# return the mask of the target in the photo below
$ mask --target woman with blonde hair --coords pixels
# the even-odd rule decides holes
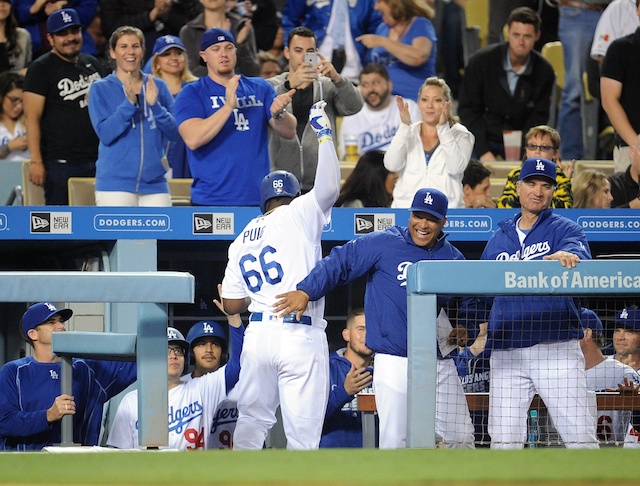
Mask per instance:
[[[462,184],[463,174],[470,160],[475,138],[468,129],[456,121],[451,114],[451,91],[445,81],[437,77],[429,77],[420,88],[417,104],[423,119],[412,123],[408,105],[401,96],[397,96],[396,100],[400,113],[401,123],[384,157],[384,165],[389,171],[398,173],[399,177],[393,192],[393,202],[391,207],[409,208],[416,190],[426,187],[432,187],[440,190],[448,197],[450,209],[464,207]]]
[[[172,35],[165,35],[157,39],[154,45],[153,54],[150,60],[152,75],[164,80],[170,92],[175,99],[185,85],[198,79],[190,70],[187,64],[186,49],[180,38]],[[186,155],[186,146],[183,139],[179,137],[175,142],[165,141],[165,155],[171,169],[170,178],[192,178]]]
[[[375,34],[364,34],[355,39],[368,48],[367,61],[384,65],[387,69],[393,85],[393,93],[415,101],[418,90],[426,78],[436,76],[437,39],[434,27],[430,20],[434,15],[434,9],[424,0],[376,0],[375,10],[381,13],[383,22],[377,27]]]
[[[611,208],[611,203],[613,199],[611,192],[611,184],[607,177],[603,172],[593,169],[587,169],[580,172],[573,182],[573,208],[599,208],[606,209]]]

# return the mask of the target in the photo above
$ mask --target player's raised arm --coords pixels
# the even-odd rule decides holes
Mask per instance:
[[[329,119],[324,111],[326,105],[326,101],[319,101],[311,107],[309,116],[310,124],[316,133],[319,142],[318,159],[314,188],[311,191],[316,199],[320,207],[327,215],[335,203],[339,195],[340,189],[340,172],[339,163],[333,140],[332,128]]]

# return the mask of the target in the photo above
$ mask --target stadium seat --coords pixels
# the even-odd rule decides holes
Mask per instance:
[[[547,42],[542,48],[541,54],[553,67],[556,77],[556,81],[551,95],[549,126],[555,127],[557,123],[557,117],[562,91],[564,89],[565,81],[565,75],[563,55],[562,44],[560,41]]]
[[[26,206],[45,206],[45,197],[43,188],[32,183],[29,179],[28,169],[29,169],[30,160],[24,160],[22,163],[22,178],[23,200],[23,204]]]
[[[191,206],[191,186],[194,180],[190,178],[174,178],[168,180],[172,203],[173,206]]]
[[[96,206],[95,195],[95,178],[87,177],[70,177],[68,180],[68,197],[70,206]]]

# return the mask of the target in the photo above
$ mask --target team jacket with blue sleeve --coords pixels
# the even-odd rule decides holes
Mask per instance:
[[[493,300],[489,321],[487,349],[506,349],[530,347],[542,343],[557,342],[583,338],[583,333],[580,318],[580,307],[572,297],[564,296],[496,296]],[[489,241],[482,255],[481,260],[540,260],[545,256],[562,250],[576,254],[584,261],[592,258],[583,230],[575,223],[568,219],[553,213],[552,209],[546,209],[540,215],[521,245],[516,229],[520,214],[499,223],[499,228]],[[508,268],[517,270],[517,264]]]
[[[36,451],[53,444],[59,443],[61,439],[61,422],[47,423],[46,412],[61,393],[61,362],[41,363],[30,356],[6,363],[0,371],[0,450]],[[73,417],[73,441],[83,445],[98,445],[104,402],[119,393],[136,380],[137,369],[135,363],[74,359],[72,392],[76,405],[77,412]]]
[[[428,249],[415,245],[406,227],[394,226],[382,232],[376,232],[360,237],[332,250],[329,255],[320,261],[305,279],[298,284],[296,288],[307,293],[312,301],[318,300],[337,285],[345,284],[367,273],[365,297],[365,314],[367,325],[366,345],[375,352],[407,357],[407,296],[406,285],[407,269],[411,264],[421,260],[464,260],[462,253],[447,241],[442,233],[433,249]]]
[[[145,102],[145,85],[149,75],[143,75],[143,84],[139,105],[131,104],[125,94],[122,82],[113,74],[94,83],[89,91],[89,113],[92,124],[100,140],[96,165],[96,191],[121,191],[144,194],[161,193],[169,193],[169,188],[165,177],[166,169],[163,164],[162,159],[165,155],[167,141],[177,141],[179,137],[176,122],[172,113],[174,99],[163,80],[154,77],[158,90],[158,100],[152,107]]]
[[[363,446],[362,423],[361,413],[357,408],[357,397],[348,395],[344,387],[346,376],[351,368],[351,362],[343,356],[346,348],[342,348],[330,354],[330,390],[320,444],[320,448],[359,448]],[[373,393],[371,388],[365,388],[362,393]]]

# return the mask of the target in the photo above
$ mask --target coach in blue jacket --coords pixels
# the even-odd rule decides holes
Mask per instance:
[[[490,363],[491,372],[489,420],[488,430],[492,440],[491,448],[522,448],[527,434],[527,411],[536,391],[544,401],[556,427],[567,447],[598,448],[595,419],[588,410],[585,362],[578,342],[583,336],[579,307],[573,298],[565,296],[519,296],[495,296],[489,319],[489,333],[487,346],[492,352]],[[549,160],[529,158],[523,163],[517,186],[522,211],[513,217],[499,222],[499,228],[488,242],[481,258],[485,260],[556,260],[571,270],[582,260],[592,258],[584,232],[576,223],[554,213],[550,206],[556,184],[556,165]]]
[[[376,404],[380,421],[380,448],[402,448],[406,446],[407,415],[407,300],[406,282],[407,269],[411,264],[421,260],[464,260],[462,253],[446,240],[443,232],[448,206],[448,198],[437,189],[423,188],[416,192],[411,207],[408,227],[393,226],[384,231],[368,234],[333,249],[329,255],[319,262],[306,278],[296,286],[298,290],[281,295],[274,308],[277,313],[298,311],[301,316],[309,300],[318,300],[333,288],[366,274],[365,309],[367,328],[366,345],[376,353],[376,364],[373,383],[376,394]],[[444,359],[439,355],[437,373],[436,436],[445,447],[473,447],[473,429],[465,397],[452,359]]]

